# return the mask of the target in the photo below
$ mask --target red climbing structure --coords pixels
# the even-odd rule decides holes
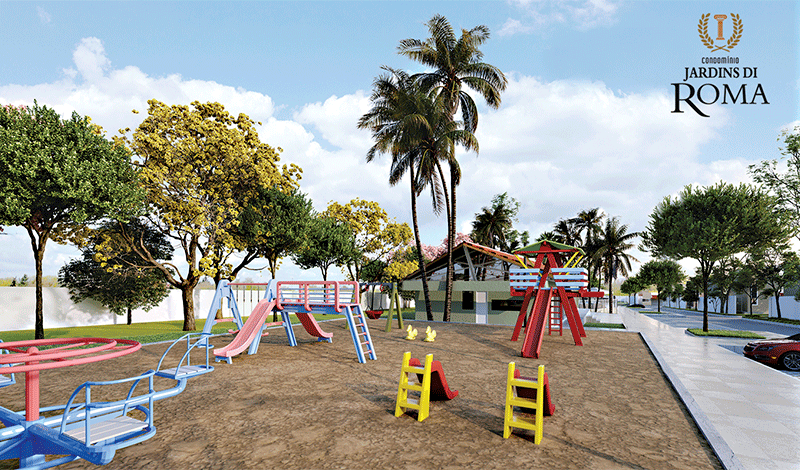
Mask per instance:
[[[575,303],[575,297],[604,297],[604,292],[588,292],[588,274],[585,268],[574,267],[583,255],[581,248],[544,240],[516,251],[514,255],[526,257],[525,265],[532,267],[523,269],[511,269],[510,274],[510,293],[514,296],[524,296],[522,305],[511,340],[517,342],[524,323],[525,329],[521,356],[535,358],[539,357],[545,326],[549,326],[549,332],[557,331],[561,336],[563,319],[567,320],[576,345],[582,345],[581,337],[587,337]],[[564,263],[566,256],[571,257]]]

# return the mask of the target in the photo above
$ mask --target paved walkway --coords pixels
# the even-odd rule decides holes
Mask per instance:
[[[720,459],[727,469],[764,470],[800,470],[800,380],[746,358],[736,351],[750,340],[722,338],[699,338],[687,334],[684,328],[673,327],[621,306],[619,312],[627,329],[641,332],[660,364]]]

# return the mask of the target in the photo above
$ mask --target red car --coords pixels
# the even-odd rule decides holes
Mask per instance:
[[[777,366],[781,366],[791,371],[800,371],[800,334],[796,334],[784,339],[765,340],[748,343],[744,348],[744,356],[766,364]]]

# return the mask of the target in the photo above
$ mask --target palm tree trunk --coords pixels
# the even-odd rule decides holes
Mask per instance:
[[[446,289],[445,306],[444,310],[443,321],[450,322],[454,269],[453,262],[453,255],[454,241],[456,233],[456,178],[454,166],[451,164],[450,184],[451,182],[451,208],[448,219],[448,261],[447,270]]]
[[[426,268],[423,258],[421,242],[419,232],[416,205],[416,201],[417,189],[415,183],[415,179],[413,163],[409,166],[409,170],[411,182],[411,196],[412,218],[413,227],[417,250],[419,268],[422,275],[422,281],[427,319],[429,321],[433,321],[432,309],[430,300],[429,291]]]

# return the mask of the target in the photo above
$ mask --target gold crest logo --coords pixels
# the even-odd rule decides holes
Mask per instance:
[[[729,14],[733,24],[733,34],[726,40],[723,34],[724,26],[724,21],[729,16],[722,14],[713,17],[717,22],[717,35],[716,39],[712,39],[708,32],[708,25],[711,14],[708,13],[701,16],[698,26],[698,30],[700,38],[704,45],[712,51],[710,52],[723,51],[730,52],[739,42],[741,38],[743,29],[742,22],[738,14]],[[719,40],[726,41],[723,45],[718,45],[714,42]]]

